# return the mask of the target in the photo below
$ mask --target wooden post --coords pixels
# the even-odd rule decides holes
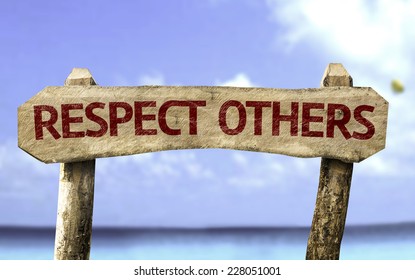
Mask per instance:
[[[353,167],[353,163],[347,163],[334,159],[322,158],[318,190],[311,230],[308,241],[306,256],[306,260],[335,260],[339,259],[341,243],[343,235],[348,205],[349,196]],[[322,87],[348,86],[352,88],[353,84],[352,78],[345,69],[342,64],[336,64],[332,63],[327,66],[321,84]]]
[[[61,163],[60,168],[58,210],[56,230],[54,259],[58,260],[88,260],[90,253],[90,247],[92,228],[93,205],[94,193],[95,160],[70,163]],[[94,80],[88,69],[78,68],[74,68],[66,80],[64,85],[69,86],[80,85],[85,86],[96,85]]]

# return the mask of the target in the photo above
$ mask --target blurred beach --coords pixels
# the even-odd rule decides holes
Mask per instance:
[[[273,260],[301,260],[305,258],[309,228],[304,227],[292,228],[222,228],[196,229],[144,228],[94,228],[91,249],[91,259],[98,260],[241,260],[257,260],[262,259]],[[415,224],[411,223],[401,224],[366,226],[346,226],[341,251],[340,259],[369,260],[400,260],[415,259]],[[0,260],[44,260],[53,259],[55,228],[38,228],[0,227]]]

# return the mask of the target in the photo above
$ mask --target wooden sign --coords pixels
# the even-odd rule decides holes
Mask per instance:
[[[42,162],[75,162],[99,158],[176,149],[209,148],[220,148],[267,152],[300,157],[322,157],[339,159],[346,162],[358,162],[383,149],[385,145],[388,105],[387,101],[370,88],[342,87],[292,90],[288,89],[218,87],[184,87],[152,86],[134,87],[65,86],[61,87],[47,87],[18,109],[18,146]]]

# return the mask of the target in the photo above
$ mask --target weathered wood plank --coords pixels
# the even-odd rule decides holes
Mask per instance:
[[[323,157],[339,159],[348,162],[358,162],[383,149],[385,144],[388,103],[371,88],[332,87],[328,88],[291,90],[285,89],[215,87],[90,87],[73,86],[69,87],[47,87],[19,108],[19,147],[45,163],[82,161],[102,157],[108,157],[174,149],[213,148],[235,149],[276,153],[300,157]],[[328,76],[328,82],[334,77]]]
[[[347,163],[334,159],[322,158],[318,190],[312,225],[308,241],[306,259],[311,260],[339,260],[341,243],[345,226],[353,168],[353,163]],[[343,86],[353,86],[352,78],[347,72],[341,64],[329,64],[323,77],[322,84],[323,87]]]
[[[54,256],[56,260],[85,260],[89,259],[91,242],[94,192],[95,166],[95,159],[86,161],[69,163],[62,163],[60,167],[58,210],[55,243],[55,251]],[[76,85],[95,85],[95,82],[87,69],[75,68],[65,81],[65,85],[69,86]]]

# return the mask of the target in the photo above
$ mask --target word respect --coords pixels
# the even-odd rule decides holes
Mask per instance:
[[[201,107],[207,108],[207,100],[170,100],[159,104],[155,101],[136,101],[132,103],[124,102],[92,102],[88,104],[79,103],[61,104],[59,110],[55,106],[47,105],[33,105],[34,117],[35,140],[43,140],[46,130],[54,139],[65,138],[100,137],[109,134],[112,138],[119,135],[118,127],[126,123],[134,122],[135,136],[165,134],[175,136],[185,134],[198,135],[198,112]],[[253,135],[263,135],[263,110],[271,110],[271,119],[265,123],[272,125],[270,130],[273,136],[278,136],[282,133],[288,133],[280,131],[281,123],[286,122],[290,124],[289,135],[305,137],[322,137],[333,138],[337,128],[345,139],[367,140],[373,137],[376,129],[367,114],[373,113],[375,108],[369,105],[359,105],[352,108],[344,104],[307,102],[287,102],[283,103],[276,101],[248,101],[242,102],[235,100],[227,100],[217,109],[216,118],[208,125],[219,125],[222,132],[228,135],[238,135],[244,131],[248,121],[253,121]],[[188,114],[188,130],[169,124],[168,119],[174,117],[168,115],[171,108],[178,110],[186,110]],[[351,131],[347,128],[347,124],[352,121],[356,122],[361,126],[359,130]],[[229,124],[228,111],[237,112],[236,122]],[[310,127],[312,123],[323,124],[324,129],[317,130]],[[282,106],[289,106],[289,114],[282,114]],[[92,127],[85,126],[90,122],[97,124]],[[71,128],[71,124],[78,124],[77,129]],[[145,112],[144,108],[154,108],[146,110],[152,113]],[[146,121],[146,128],[142,126]],[[85,118],[90,121],[85,122]],[[325,114],[324,118],[321,111]]]

